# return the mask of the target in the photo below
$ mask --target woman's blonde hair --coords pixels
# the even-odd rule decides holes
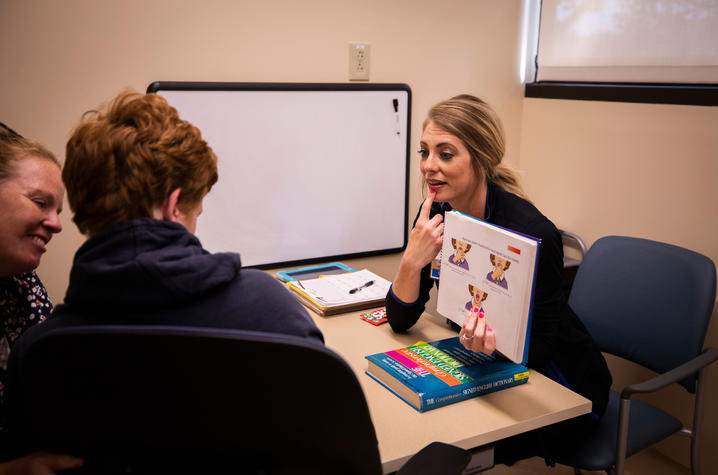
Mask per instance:
[[[185,213],[198,205],[217,180],[217,158],[196,127],[180,118],[176,110],[160,95],[123,92],[112,101],[106,111],[91,111],[86,114],[67,144],[63,180],[67,189],[69,204],[74,213],[73,220],[83,234],[95,235],[111,225],[131,219],[152,216],[154,207],[162,204],[174,189],[181,188],[179,207]]]
[[[15,167],[16,162],[28,158],[37,157],[45,159],[53,163],[60,168],[60,164],[54,154],[39,142],[29,139],[23,137],[13,130],[1,123],[0,124],[0,182],[13,178],[16,172]]]
[[[429,122],[433,122],[436,126],[460,139],[464,144],[469,152],[474,172],[479,179],[485,179],[494,183],[503,189],[522,197],[527,198],[519,181],[518,173],[502,163],[505,152],[505,139],[502,124],[497,114],[486,102],[472,95],[462,94],[436,104],[429,111],[423,125],[424,129]]]

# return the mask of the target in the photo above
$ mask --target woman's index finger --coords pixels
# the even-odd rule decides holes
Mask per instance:
[[[428,221],[430,217],[430,211],[434,200],[435,194],[434,190],[430,190],[428,196],[424,201],[421,208],[420,213],[420,219],[424,221]]]

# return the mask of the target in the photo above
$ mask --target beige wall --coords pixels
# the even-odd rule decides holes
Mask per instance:
[[[372,0],[359,2],[345,0],[261,1],[219,0],[70,0],[59,2],[44,0],[2,0],[0,10],[0,114],[1,120],[25,135],[41,140],[64,160],[64,143],[83,112],[108,100],[126,86],[142,91],[154,80],[303,82],[348,82],[348,41],[365,41],[371,44],[371,82],[405,82],[413,89],[412,170],[411,214],[419,207],[416,153],[423,115],[433,103],[463,91],[483,96],[499,110],[510,132],[508,148],[509,160],[517,163],[522,96],[516,57],[520,1],[465,0],[437,3],[426,0]],[[69,209],[62,218],[66,230],[54,238],[38,271],[55,302],[63,298],[72,256],[83,240],[70,220]]]
[[[507,162],[524,170],[526,187],[534,200],[557,224],[580,234],[590,243],[603,234],[618,233],[668,240],[718,258],[718,233],[715,220],[716,188],[710,181],[716,175],[716,130],[718,111],[711,108],[526,100],[517,75],[520,0],[454,0],[442,3],[426,0],[306,1],[174,0],[68,0],[64,1],[2,0],[0,8],[0,119],[27,136],[39,139],[64,159],[64,143],[83,112],[99,105],[127,86],[142,91],[155,80],[314,82],[347,82],[347,42],[364,41],[371,43],[371,82],[406,82],[413,89],[412,151],[417,150],[422,118],[432,103],[462,91],[486,98],[502,115],[508,138]],[[83,240],[70,220],[69,210],[61,217],[66,230],[52,241],[39,271],[54,301],[62,301],[73,254]],[[417,156],[412,152],[411,215],[420,203]],[[710,403],[706,427],[712,447],[718,439],[718,410]],[[620,377],[632,369],[612,360],[612,369]],[[716,372],[711,373],[711,399],[716,400]],[[717,345],[715,325],[711,329],[711,344]]]
[[[711,107],[526,99],[523,108],[520,164],[528,193],[539,207],[560,227],[578,233],[589,245],[602,236],[612,234],[634,236],[667,242],[694,250],[718,261],[718,108]],[[701,452],[703,468],[718,464],[718,453],[714,450],[718,442],[718,364],[709,370],[704,439]],[[679,407],[685,424],[691,420],[692,412],[687,411],[692,397],[680,388],[671,388],[648,400],[668,409]],[[614,374],[614,388],[651,377],[648,372],[611,357],[609,363]],[[678,435],[659,445],[661,450],[683,464],[688,464],[688,440]],[[718,310],[714,310],[705,346],[718,346]],[[665,309],[675,313],[675,325],[681,325],[680,309]]]

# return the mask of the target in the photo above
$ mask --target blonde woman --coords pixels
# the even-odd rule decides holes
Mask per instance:
[[[420,169],[429,192],[419,211],[386,302],[388,320],[393,330],[399,332],[408,330],[421,316],[435,280],[430,278],[430,264],[441,248],[443,233],[443,214],[453,209],[488,222],[542,239],[539,261],[527,365],[592,400],[594,413],[570,421],[509,439],[497,445],[495,455],[497,463],[506,463],[536,455],[544,456],[549,461],[552,455],[571,450],[589,434],[605,410],[611,379],[605,360],[579,319],[568,305],[562,291],[563,247],[558,229],[525,196],[515,172],[502,163],[505,149],[504,133],[498,116],[485,101],[470,95],[460,95],[438,103],[430,109],[424,123],[420,146]],[[496,336],[486,321],[502,316],[482,315],[475,306],[469,311],[462,328],[458,329],[461,343],[470,351],[490,353],[495,349]]]

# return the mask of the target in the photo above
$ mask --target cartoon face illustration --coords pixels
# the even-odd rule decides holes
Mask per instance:
[[[465,256],[471,248],[471,244],[452,238],[451,240],[453,248],[455,249],[455,253],[449,257],[449,262],[460,267],[465,270],[469,270],[469,266],[466,260]]]
[[[471,244],[452,238],[451,240],[452,246],[456,251],[454,255],[454,262],[457,263],[461,262],[465,259],[465,255],[471,248]]]
[[[508,269],[511,263],[511,262],[501,257],[497,256],[493,254],[490,254],[490,260],[493,266],[494,266],[494,270],[492,274],[492,278],[497,281],[501,279],[503,275],[504,271]]]
[[[487,292],[481,290],[477,287],[473,285],[469,284],[468,287],[469,292],[472,296],[472,300],[466,303],[466,309],[469,310],[474,307],[481,309],[482,307],[482,303],[486,300],[488,296]]]
[[[490,281],[504,288],[504,289],[508,289],[508,285],[504,276],[505,271],[510,267],[511,262],[501,257],[494,254],[490,254],[490,259],[491,263],[494,267],[494,269],[488,273],[486,278]]]

